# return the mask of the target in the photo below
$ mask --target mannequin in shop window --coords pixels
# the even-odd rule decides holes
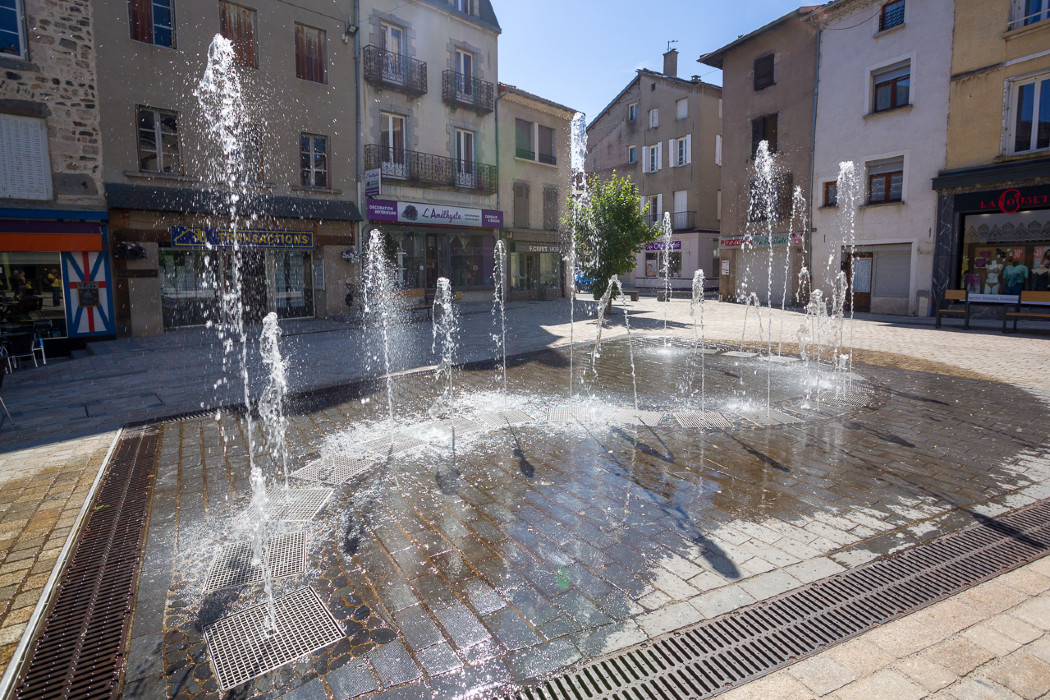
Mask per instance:
[[[1050,287],[1050,247],[1047,247],[1038,261],[1036,266],[1032,271],[1032,286],[1035,291],[1047,291]]]
[[[1007,266],[1003,269],[1003,277],[1005,284],[1005,294],[1014,296],[1020,295],[1029,276],[1028,268],[1020,261],[1015,259],[1014,255],[1010,255]]]
[[[987,265],[985,269],[986,273],[984,288],[984,294],[999,294],[1000,288],[1000,282],[999,275],[1003,267],[1004,255],[1001,251],[997,251],[996,256]]]

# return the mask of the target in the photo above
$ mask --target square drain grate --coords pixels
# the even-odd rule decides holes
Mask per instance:
[[[360,445],[361,449],[368,451],[381,457],[385,458],[391,453],[398,453],[418,448],[428,444],[409,434],[403,433],[392,433],[394,434],[371,440]]]
[[[608,421],[623,424],[633,424],[656,425],[662,420],[665,414],[662,412],[626,409],[616,409],[609,412]]]
[[[261,605],[219,620],[205,632],[206,645],[222,691],[226,691],[340,640],[345,636],[338,623],[312,589],[307,587],[275,600],[277,632],[271,635],[266,633],[264,626],[267,606]]]
[[[736,351],[727,351],[721,354],[726,357],[745,358],[753,358],[757,356],[757,353],[752,352]]]
[[[287,491],[279,490],[273,492],[270,515],[271,519],[277,521],[312,521],[327,502],[333,492],[331,488],[307,488],[305,489],[291,489]]]
[[[771,426],[789,424],[800,422],[797,417],[771,407],[768,412],[764,409],[740,415],[746,420],[760,426]]]
[[[779,356],[775,355],[773,356],[764,356],[760,358],[760,360],[774,363],[775,364],[789,364],[799,362],[801,358],[788,356]]]
[[[577,422],[574,410],[572,406],[553,406],[548,408],[546,420],[551,423],[560,423],[564,424]]]
[[[222,588],[256,583],[262,580],[261,567],[252,566],[252,542],[238,542],[222,547],[207,575],[204,591],[208,592]],[[271,577],[275,579],[303,573],[305,569],[306,559],[306,536],[304,532],[295,532],[277,536],[271,540],[270,557],[270,567]]]
[[[490,429],[497,429],[533,422],[533,417],[522,411],[515,409],[508,410],[484,412],[477,415],[476,419]]]
[[[687,428],[725,428],[732,427],[732,422],[721,413],[707,411],[709,412],[677,412],[673,414],[674,419],[678,422],[680,426]]]
[[[457,417],[449,419],[434,420],[417,425],[415,431],[417,435],[425,435],[431,438],[436,437],[442,440],[450,440],[454,436],[459,436],[482,431],[486,428],[477,422],[461,417]]]
[[[291,474],[295,477],[304,480],[338,485],[346,482],[372,469],[376,463],[373,459],[367,459],[338,454],[327,454]]]

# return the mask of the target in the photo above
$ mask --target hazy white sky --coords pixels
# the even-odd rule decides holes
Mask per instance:
[[[784,0],[604,0],[491,0],[503,31],[499,41],[499,80],[586,113],[589,122],[624,88],[639,67],[661,71],[668,40],[678,40],[673,46],[679,51],[679,77],[699,74],[705,82],[721,84],[721,72],[699,63],[695,59],[734,40],[803,5],[820,4]]]

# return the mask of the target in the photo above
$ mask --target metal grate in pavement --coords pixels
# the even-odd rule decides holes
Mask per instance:
[[[516,700],[578,700],[585,697],[624,700],[705,698],[764,675],[870,629],[920,609],[1050,553],[1050,500],[998,519],[983,519],[976,525],[900,553],[824,579],[766,601],[720,616],[619,654],[587,664],[579,669],[508,696]]]
[[[427,443],[407,433],[396,432],[389,435],[362,443],[359,447],[364,450],[385,458],[391,453],[395,454],[425,446]]]
[[[216,556],[206,578],[204,591],[208,592],[222,588],[252,584],[262,580],[262,567],[252,566],[252,543],[247,541],[229,544],[222,547]],[[300,531],[277,536],[270,541],[270,575],[274,579],[304,573],[306,564],[306,533]]]
[[[458,416],[453,418],[429,421],[418,425],[413,428],[413,434],[427,438],[429,443],[435,434],[442,440],[451,440],[453,436],[460,436],[485,430],[485,426],[477,422]]]
[[[688,428],[728,428],[733,426],[732,422],[721,413],[717,412],[708,411],[706,412],[678,412],[671,414],[681,427]]]
[[[547,422],[564,424],[577,422],[574,407],[570,406],[553,406],[548,408],[546,418]]]
[[[314,519],[333,493],[333,489],[327,488],[306,488],[302,489],[289,489],[285,491],[281,489],[273,490],[270,507],[270,519],[276,521],[309,521]]]
[[[291,476],[304,480],[337,485],[345,483],[373,468],[376,464],[375,459],[355,457],[339,454],[325,454],[319,459],[292,473]]]
[[[743,418],[752,423],[765,427],[795,423],[797,423],[801,420],[797,417],[771,407],[768,410],[764,408],[754,412],[750,412],[746,414],[740,414]]]
[[[222,692],[343,639],[344,635],[338,623],[313,590],[307,587],[275,600],[277,632],[269,635],[264,626],[268,607],[261,605],[221,619],[205,632],[207,648]]]
[[[775,364],[789,364],[799,362],[801,358],[781,355],[774,355],[772,356],[765,356],[759,357],[760,361],[771,362]]]
[[[737,351],[727,351],[721,354],[726,357],[743,358],[752,358],[757,357],[758,353],[753,352]]]
[[[662,412],[627,409],[614,409],[608,412],[608,422],[633,425],[647,425],[652,426],[656,425],[663,419],[666,414]]]
[[[484,425],[491,429],[497,429],[533,422],[533,417],[522,411],[515,409],[495,411],[488,411],[479,413],[475,418]]]

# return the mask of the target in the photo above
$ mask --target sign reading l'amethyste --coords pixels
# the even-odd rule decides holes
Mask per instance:
[[[503,228],[503,212],[495,210],[486,210],[410,202],[399,202],[371,199],[367,203],[368,220],[375,222],[383,222],[477,228]]]

